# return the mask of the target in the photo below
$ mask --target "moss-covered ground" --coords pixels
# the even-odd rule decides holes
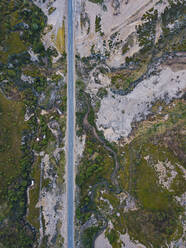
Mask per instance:
[[[116,177],[118,177],[120,192],[117,192],[113,186],[111,178],[114,166],[114,161],[112,157],[104,148],[89,130],[82,127],[83,118],[87,110],[87,106],[82,107],[80,112],[77,112],[78,134],[86,134],[86,141],[83,156],[79,165],[76,181],[80,191],[78,209],[77,207],[76,216],[80,225],[84,224],[94,214],[100,221],[100,216],[104,217],[107,221],[112,221],[113,228],[108,227],[105,234],[112,246],[113,247],[121,247],[120,234],[124,234],[127,230],[131,238],[139,241],[147,247],[163,247],[172,240],[178,239],[183,235],[182,218],[184,218],[184,210],[175,197],[181,197],[186,190],[183,170],[179,168],[185,168],[185,157],[184,153],[185,147],[185,99],[175,100],[167,105],[163,101],[155,103],[151,110],[152,114],[145,120],[139,123],[135,123],[133,131],[130,138],[130,142],[122,145],[122,139],[119,146],[111,145],[116,150],[120,164]],[[170,162],[177,174],[171,183],[169,188],[165,188],[159,181],[159,175],[154,166],[160,162],[165,163]],[[135,209],[124,210],[127,202],[120,200],[122,194],[128,193],[135,202]],[[83,236],[84,242],[93,242],[92,238],[88,235],[91,231],[93,238],[103,223],[98,226],[93,226],[96,230],[87,230]],[[94,127],[94,116],[90,111],[88,119],[89,123]],[[83,95],[80,89],[78,95],[80,103],[83,99]],[[170,172],[167,172],[167,181]]]
[[[155,247],[160,247],[167,239],[168,243],[173,238],[175,233],[179,231],[179,235],[182,235],[181,223],[179,217],[183,212],[183,208],[175,200],[175,196],[180,196],[184,193],[186,189],[184,185],[185,181],[183,174],[176,165],[179,164],[184,167],[185,160],[182,156],[184,149],[184,143],[181,141],[184,140],[183,132],[183,128],[185,125],[185,104],[183,100],[178,100],[168,106],[164,105],[162,113],[151,118],[157,121],[159,119],[156,123],[148,121],[148,126],[145,126],[145,122],[139,124],[139,129],[137,129],[135,138],[131,142],[131,143],[125,146],[123,151],[125,152],[123,164],[119,172],[122,188],[131,194],[136,199],[139,209],[135,211],[130,211],[124,214],[125,224],[131,236],[145,244],[148,248],[150,243]],[[158,182],[158,175],[153,166],[159,162],[157,161],[169,161],[175,166],[174,170],[178,173],[171,185],[169,190],[163,187]],[[162,117],[168,114],[169,116],[167,120]],[[148,161],[144,158],[148,157]]]
[[[152,247],[156,248],[165,247],[173,240],[177,240],[183,236],[183,230],[184,210],[177,197],[181,198],[186,189],[183,170],[186,161],[185,152],[185,99],[175,100],[167,105],[164,101],[155,103],[151,110],[152,114],[148,116],[147,120],[137,123],[133,123],[134,128],[127,144],[121,140],[118,145],[114,144],[110,144],[117,153],[119,164],[119,169],[116,175],[118,179],[120,192],[116,190],[111,179],[115,164],[111,155],[104,149],[103,145],[98,141],[90,130],[86,130],[82,125],[84,116],[88,112],[86,98],[83,94],[85,87],[80,79],[77,84],[78,88],[77,93],[77,136],[86,135],[85,147],[82,158],[79,164],[76,180],[79,191],[78,203],[76,212],[77,224],[81,226],[89,220],[90,221],[92,215],[96,216],[97,220],[103,219],[113,224],[107,226],[105,234],[113,248],[122,247],[120,238],[120,234],[129,233],[131,239],[139,241],[148,248]],[[125,94],[133,90],[145,73],[152,67],[155,62],[161,58],[162,63],[166,63],[166,57],[170,52],[173,56],[178,52],[185,53],[185,48],[184,1],[181,0],[177,1],[169,1],[169,5],[159,17],[156,10],[152,9],[145,13],[142,18],[143,24],[136,28],[138,40],[141,47],[140,51],[130,58],[126,58],[126,64],[124,69],[110,71],[104,71],[111,79],[111,88],[123,90]],[[155,166],[159,163],[165,164],[170,163],[176,175],[171,182],[168,188],[164,187],[161,183]],[[82,238],[85,248],[87,244],[92,244],[101,227],[103,227],[103,222],[98,225],[94,225],[85,230]],[[84,74],[88,73],[100,63],[99,54],[95,56],[82,58],[83,68]],[[91,125],[95,127],[95,98],[93,98],[94,108],[89,113],[88,120]],[[158,41],[155,39],[156,35],[156,25],[161,25],[162,33]],[[130,196],[135,206],[126,209],[126,197]],[[106,91],[102,89],[98,92],[97,96],[101,98],[106,96]],[[170,179],[170,171],[167,170],[166,181]],[[167,28],[176,22],[180,25],[175,25],[173,29]],[[98,132],[98,135],[108,144],[104,139],[102,134]],[[79,77],[84,76],[80,69],[79,71]],[[123,196],[125,200],[121,200]]]
[[[33,167],[31,176],[34,181],[34,185],[29,189],[29,203],[28,208],[27,219],[32,226],[33,226],[38,232],[40,227],[39,216],[40,212],[40,208],[36,206],[38,202],[40,194],[40,172],[41,174],[40,167],[40,159],[37,158],[32,167]]]
[[[54,65],[52,63],[52,56],[56,57],[58,53],[55,49],[51,47],[45,49],[41,41],[41,36],[46,24],[47,19],[43,12],[31,1],[23,0],[1,0],[0,6],[0,93],[0,109],[0,215],[0,246],[7,248],[33,247],[38,236],[39,224],[39,213],[40,209],[36,207],[39,199],[40,175],[40,158],[35,156],[33,151],[39,152],[49,148],[48,143],[50,141],[54,143],[54,138],[47,125],[52,115],[59,122],[63,133],[63,139],[65,133],[66,87],[62,81],[62,77],[55,72],[61,69],[65,74],[66,68],[65,53],[61,58],[61,60]],[[62,114],[51,111],[48,117],[40,115],[42,109],[51,109],[53,110],[55,103],[49,104],[52,86],[58,88],[58,107]],[[64,163],[65,159],[63,154],[61,158],[60,166],[55,169],[61,176],[61,181],[58,183],[63,183]],[[29,194],[29,206],[27,212],[27,189],[31,184],[31,180],[34,180],[34,186],[30,187]],[[32,115],[27,122],[24,121],[25,109]],[[33,61],[29,53],[30,49],[36,54],[37,60]],[[42,187],[47,188],[50,183],[47,179],[42,181]],[[22,80],[22,75],[32,78],[32,83]],[[39,102],[42,92],[46,96],[42,103]],[[39,142],[35,141],[39,136]]]
[[[27,127],[24,121],[24,107],[23,103],[19,100],[9,100],[4,96],[0,92],[0,124],[1,128],[0,135],[0,200],[1,204],[0,209],[0,217],[1,221],[0,228],[0,244],[4,247],[30,247],[34,239],[33,235],[22,218],[22,216],[25,212],[26,197],[25,192],[25,188],[28,184],[27,171],[23,169],[23,155],[21,147],[21,143],[22,137],[24,131]]]

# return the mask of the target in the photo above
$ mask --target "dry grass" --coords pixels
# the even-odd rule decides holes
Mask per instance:
[[[56,45],[58,50],[62,55],[65,51],[65,24],[63,20],[63,24],[62,27],[59,28],[57,34],[56,41]]]

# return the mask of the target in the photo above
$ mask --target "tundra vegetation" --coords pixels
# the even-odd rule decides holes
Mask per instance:
[[[46,49],[41,41],[41,37],[46,26],[47,22],[47,18],[39,8],[31,1],[26,0],[8,1],[2,0],[0,4],[0,113],[0,221],[0,247],[32,247],[38,244],[40,224],[39,218],[41,218],[45,229],[44,217],[40,215],[40,209],[37,205],[41,189],[48,189],[51,187],[50,180],[46,178],[41,181],[41,157],[35,154],[53,151],[55,147],[51,149],[51,143],[55,144],[55,138],[48,125],[49,121],[54,120],[58,121],[64,136],[66,104],[66,86],[62,77],[56,72],[59,70],[65,72],[66,68],[65,52],[61,57],[59,62],[54,65],[51,58],[59,56],[57,51],[53,46]],[[55,164],[54,168],[52,169],[54,174],[59,173],[63,179],[64,169],[64,153],[59,163]],[[43,247],[48,247],[47,238],[44,233],[43,245]],[[42,111],[48,112],[46,115],[41,115]]]
[[[99,4],[102,4],[104,0],[88,0],[91,2]]]
[[[125,247],[121,237],[127,232],[130,236],[131,240],[139,242],[147,247],[161,248],[176,244],[184,246],[184,221],[185,215],[184,211],[185,191],[185,164],[186,158],[184,154],[185,148],[185,95],[180,99],[169,101],[163,100],[154,102],[147,119],[133,125],[132,131],[127,142],[121,138],[117,143],[109,143],[104,137],[103,133],[97,130],[95,122],[98,109],[97,102],[107,96],[107,91],[109,87],[117,94],[127,94],[132,91],[148,72],[157,60],[164,62],[164,58],[169,54],[173,55],[179,52],[185,57],[185,34],[184,11],[184,1],[171,1],[161,14],[154,8],[149,9],[142,17],[142,24],[136,27],[137,40],[141,49],[131,57],[126,57],[124,65],[120,68],[109,68],[106,62],[107,57],[99,53],[92,47],[91,56],[81,58],[77,56],[77,71],[79,79],[77,85],[77,111],[76,115],[77,125],[77,135],[81,138],[86,136],[83,154],[79,161],[78,170],[76,181],[78,187],[76,217],[81,247],[93,247],[96,239],[103,231],[111,246],[115,248]],[[111,80],[111,84],[105,88],[98,76],[100,74],[108,76]],[[95,32],[100,31],[101,15],[100,18],[96,17],[95,26]],[[156,40],[156,26],[161,25],[162,32],[158,40]],[[116,170],[116,162],[112,152],[107,151],[106,146],[116,153],[119,165]],[[95,94],[91,85],[94,76],[94,82],[99,86]],[[124,55],[129,49],[130,45],[126,43],[122,50]],[[110,49],[114,49],[111,38]]]
[[[79,165],[79,169],[76,181],[81,193],[78,207],[76,211],[76,217],[80,225],[85,225],[93,214],[99,219],[96,224],[86,230],[82,237],[82,242],[90,247],[96,236],[102,228],[104,224],[103,220],[111,220],[113,224],[112,228],[107,228],[106,235],[113,247],[121,247],[120,234],[124,234],[127,230],[131,237],[139,241],[148,247],[150,243],[155,247],[159,247],[163,245],[167,242],[181,238],[183,234],[182,219],[184,215],[184,208],[177,202],[175,197],[180,197],[186,190],[183,170],[179,167],[184,168],[184,151],[185,147],[182,127],[185,125],[185,104],[184,100],[176,100],[168,106],[164,104],[162,113],[158,114],[158,107],[161,103],[158,103],[153,107],[157,112],[154,111],[154,117],[156,124],[152,121],[146,125],[145,121],[139,124],[135,132],[132,142],[124,146],[115,146],[120,163],[120,167],[117,174],[119,185],[119,192],[116,191],[111,179],[114,168],[114,162],[112,157],[96,139],[90,130],[82,131],[86,133],[86,141],[83,156]],[[176,172],[176,176],[171,183],[169,190],[158,183],[158,174],[153,165],[160,163],[160,161],[165,164],[169,162],[173,165]],[[135,208],[131,210],[125,210],[127,198],[122,198],[122,194],[127,192],[135,201]],[[82,121],[78,116],[83,116],[83,112],[77,114],[77,118],[79,126]],[[93,124],[93,117],[90,116],[89,123]],[[170,177],[168,169],[165,181]],[[164,118],[168,113],[169,117],[165,122]]]

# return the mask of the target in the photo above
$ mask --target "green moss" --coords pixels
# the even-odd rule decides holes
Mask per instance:
[[[95,24],[95,32],[101,32],[101,17],[100,17],[96,15]]]
[[[158,16],[158,11],[156,10],[152,10],[154,11],[147,11],[142,17],[142,21],[144,21],[144,23],[143,23],[137,27],[137,32],[139,45],[142,47],[143,52],[145,52],[152,48],[153,44],[154,45],[156,26],[156,24]]]
[[[1,84],[1,89],[10,101],[0,94],[0,124],[1,128],[0,135],[0,202],[4,202],[0,208],[0,246],[7,247],[25,247],[29,248],[34,246],[35,238],[39,233],[39,213],[40,209],[36,207],[39,199],[40,179],[40,159],[33,154],[33,150],[47,149],[49,142],[53,142],[54,138],[47,126],[49,119],[39,116],[38,101],[38,95],[43,92],[48,85],[47,78],[50,78],[58,84],[60,77],[53,74],[58,70],[65,67],[65,54],[60,62],[52,68],[51,56],[56,56],[56,50],[49,47],[46,51],[40,39],[45,25],[46,19],[42,10],[34,5],[33,1],[26,0],[22,1],[7,0],[1,0],[0,5],[1,12],[0,19],[0,80],[5,82]],[[63,138],[65,133],[66,90],[64,86],[61,93],[63,103],[58,106],[63,108],[64,114],[60,116],[56,113],[62,126]],[[34,114],[29,121],[24,122],[25,106],[27,106]],[[34,84],[27,84],[21,80],[22,73],[33,78]],[[38,61],[32,62],[27,48],[31,48],[38,56]],[[30,199],[27,212],[27,189],[31,182],[32,178],[34,181],[34,185],[30,187],[29,195]],[[43,187],[48,187],[50,183],[47,179],[42,181]],[[38,135],[41,142],[35,142]],[[44,220],[42,216],[42,221],[44,226]],[[41,120],[39,124],[37,118]],[[60,169],[60,177],[62,173]],[[47,240],[46,236],[43,240]],[[32,165],[33,169],[31,174]]]
[[[57,9],[54,7],[50,7],[48,11],[48,14],[50,15]]]
[[[2,62],[6,63],[9,55],[10,55],[23,52],[24,51],[26,51],[27,47],[25,43],[21,40],[18,32],[13,32],[15,33],[11,33],[6,41],[7,52],[6,50],[6,52],[2,51],[0,53],[0,58],[2,61]]]
[[[86,146],[84,152],[84,157],[81,162],[80,167],[80,173],[78,177],[77,178],[77,182],[79,186],[84,185],[84,184],[86,180],[88,184],[93,185],[94,183],[92,182],[96,182],[101,178],[109,179],[111,177],[109,177],[113,167],[113,161],[112,157],[108,156],[108,153],[101,144],[100,144],[93,138],[87,137]],[[93,151],[98,154],[94,160],[93,155]]]
[[[76,88],[80,90],[85,90],[85,83],[81,80],[78,79],[76,82]]]
[[[102,197],[108,200],[113,207],[116,208],[118,207],[120,201],[119,200],[115,195],[106,193],[103,193]]]
[[[20,36],[18,32],[15,32],[11,33],[7,41],[6,40],[6,45],[8,50],[8,54],[20,53],[26,50],[27,46],[26,45],[20,38]]]
[[[44,26],[44,16],[40,9],[38,8],[32,3],[26,0],[24,1],[17,1],[11,0],[7,2],[3,0],[1,3],[0,29],[0,41],[1,45],[0,58],[1,62],[6,63],[8,58],[12,55],[21,53],[27,50],[30,45],[34,43],[37,44],[40,37],[40,33],[39,31],[43,30]],[[29,25],[29,29],[24,28],[23,22]]]
[[[118,232],[113,229],[109,230],[111,229],[107,229],[106,233],[105,231],[105,236],[108,238],[109,242],[112,246],[112,247],[117,248],[121,248],[121,243],[118,243],[119,239],[119,235]]]
[[[141,164],[138,165],[140,166],[136,168],[136,172],[137,176],[136,181],[136,193],[137,197],[142,205],[145,209],[156,210],[163,210],[168,208],[170,199],[170,194],[157,185],[157,178],[155,172],[150,166],[145,163]]]
[[[29,170],[29,156],[27,160],[23,155],[23,150],[26,157],[26,152],[21,145],[21,140],[23,132],[27,126],[24,122],[24,106],[22,102],[18,101],[8,100],[0,93],[0,124],[1,128],[0,137],[0,217],[1,221],[0,232],[0,244],[2,244],[2,247],[31,247],[34,241],[34,238],[31,232],[23,225],[24,221],[23,216],[25,215],[26,203],[26,190],[28,183],[28,179],[27,174]],[[25,163],[27,167],[24,170]]]
[[[48,178],[44,179],[42,181],[42,188],[44,188],[48,189],[51,183],[51,180]]]
[[[26,68],[23,69],[23,73],[27,76],[34,77],[38,77],[42,75],[41,72],[37,66],[31,65],[33,66],[30,66]]]
[[[175,180],[174,178],[172,185],[171,183],[171,188],[175,193],[177,196],[181,196],[185,191],[186,193],[186,187],[185,180],[182,174],[180,173],[176,175]]]
[[[128,53],[126,52],[130,49],[128,44],[125,44],[122,49],[122,54]]]
[[[22,154],[21,149],[21,141],[22,133],[26,126],[24,122],[24,105],[20,102],[7,100],[0,92],[0,124],[1,128],[0,137],[0,166],[1,178],[0,182],[1,194],[0,198],[2,202],[7,196],[7,185],[11,185],[12,183],[18,176],[21,172],[21,170],[19,162]]]
[[[166,246],[171,240],[180,238],[182,234],[182,226],[179,215],[183,216],[183,209],[175,199],[175,196],[181,196],[185,190],[183,175],[176,165],[179,164],[183,166],[185,145],[184,143],[185,133],[183,129],[185,125],[185,104],[182,100],[174,101],[175,106],[171,105],[167,106],[162,102],[157,104],[157,109],[152,109],[155,115],[149,116],[149,120],[134,125],[138,126],[131,136],[131,142],[123,147],[118,148],[121,157],[120,161],[119,178],[121,190],[126,191],[134,197],[137,208],[137,210],[123,212],[124,203],[120,204],[119,197],[113,190],[109,191],[111,170],[106,177],[102,175],[102,171],[98,172],[101,177],[97,177],[95,168],[99,165],[103,166],[103,172],[106,175],[108,167],[100,162],[96,163],[90,161],[95,159],[95,152],[102,156],[102,160],[106,159],[101,150],[96,150],[98,145],[97,141],[93,139],[92,133],[88,133],[83,157],[81,161],[77,178],[77,182],[80,187],[80,204],[78,210],[78,214],[79,220],[83,223],[87,220],[92,212],[96,213],[98,212],[104,215],[105,219],[113,221],[113,229],[108,231],[108,237],[113,247],[117,247],[118,243],[118,231],[121,233],[128,229],[131,238],[139,241],[149,247],[157,248]],[[166,25],[162,24],[163,34],[155,45],[155,32],[158,19],[157,11],[153,9],[149,10],[143,17],[144,24],[137,28],[139,42],[142,48],[140,52],[136,54],[131,58],[126,58],[126,68],[119,71],[108,73],[111,78],[112,88],[123,89],[126,93],[131,91],[137,85],[139,79],[146,71],[151,62],[160,57],[166,52],[170,52],[184,49],[185,39],[185,31],[180,21],[180,26],[175,28],[174,33],[164,27],[169,23],[173,23],[177,20],[183,18],[183,10],[175,11],[173,5],[171,5],[171,10],[166,10],[162,17],[166,19]],[[158,176],[154,166],[159,161],[166,163],[168,160],[174,167],[177,174],[169,190],[165,189],[159,183]],[[114,208],[110,217],[106,202],[100,200],[100,195],[108,200]],[[108,185],[97,186],[96,190],[92,190],[89,187],[106,181]],[[89,115],[89,123],[94,124],[94,112]],[[100,31],[100,25],[101,19],[97,18],[97,24],[96,32]],[[82,112],[78,124],[82,123],[84,112]],[[159,106],[163,106],[162,114],[158,114]],[[123,52],[127,52],[128,48],[126,45]],[[103,196],[99,191],[106,190]],[[116,213],[121,213],[118,219]],[[112,47],[111,39],[108,44]],[[83,60],[88,64],[88,59]],[[149,155],[149,159],[143,158]],[[82,215],[86,215],[84,220]]]
[[[92,243],[95,237],[95,236],[99,230],[101,228],[94,226],[96,227],[93,227],[87,228],[83,234],[82,240],[84,247],[89,248],[93,247],[92,246]]]
[[[183,177],[183,172],[177,164],[183,165],[182,154],[184,147],[180,141],[183,134],[183,128],[185,120],[185,115],[184,100],[175,100],[173,103],[167,106],[162,103],[158,103],[151,109],[156,116],[152,116],[152,122],[148,121],[146,126],[146,121],[142,122],[134,133],[134,137],[132,141],[124,147],[124,160],[123,167],[120,168],[119,175],[121,187],[135,197],[139,210],[135,211],[130,211],[124,214],[125,225],[128,230],[130,235],[150,248],[149,243],[158,248],[167,241],[169,242],[174,237],[181,237],[182,231],[179,215],[183,214],[183,210],[174,199],[175,196],[181,196],[185,191],[185,181]],[[169,190],[162,187],[159,183],[154,166],[159,161],[169,161],[175,167],[174,169],[177,173],[177,174]],[[157,114],[160,104],[163,108],[161,114]],[[176,143],[176,149],[177,153],[172,153],[174,148]],[[168,119],[163,119],[168,113]],[[148,155],[148,160],[144,159]]]
[[[92,211],[95,210],[95,204],[89,196],[89,190],[91,190],[89,186],[97,185],[103,181],[107,181],[110,187],[112,188],[112,183],[110,177],[113,171],[114,166],[114,162],[113,158],[110,153],[106,150],[102,144],[93,134],[90,130],[86,130],[86,137],[85,148],[83,153],[83,157],[80,162],[78,169],[78,172],[76,178],[76,182],[80,189],[81,194],[80,195],[80,202],[78,208],[78,218],[83,224],[90,216]],[[79,115],[77,119],[79,124],[83,131],[85,131],[82,126],[84,116],[87,110],[83,108]],[[94,119],[94,114],[93,109],[91,109],[88,117],[88,121],[91,125],[95,126]],[[85,96],[83,92],[79,96],[82,100]],[[88,105],[82,105],[86,108]]]
[[[139,209],[141,210],[130,212],[125,215],[125,219],[127,223],[127,228],[130,236],[135,239],[146,245],[147,248],[151,247],[150,243],[151,244],[152,244],[154,248],[158,248],[162,246],[167,240],[169,241],[171,236],[175,233],[177,226],[181,224],[178,220],[179,212],[177,213],[175,210],[174,206],[170,206],[170,208],[165,211],[155,212]],[[180,239],[180,234],[179,237]]]
[[[88,0],[91,2],[99,4],[102,4],[104,0]]]
[[[60,155],[60,161],[58,166],[57,167],[57,174],[58,176],[57,181],[59,185],[62,185],[64,182],[65,166],[66,164],[65,156],[65,152],[63,150]]]
[[[106,89],[104,88],[99,88],[98,93],[97,91],[97,96],[101,98],[102,99],[107,96],[108,93]]]
[[[27,219],[30,224],[39,231],[40,225],[39,219],[40,211],[39,207],[36,207],[37,204],[39,199],[40,189],[40,162],[41,162],[39,158],[38,158],[33,165],[32,174],[32,178],[34,181],[34,186],[31,187],[29,191],[29,199],[28,212]]]

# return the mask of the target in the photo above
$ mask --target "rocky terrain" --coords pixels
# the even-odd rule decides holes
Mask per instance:
[[[77,93],[77,148],[79,152],[76,182],[78,186],[76,199],[77,199],[76,221],[77,225],[76,235],[77,247],[158,247],[185,247],[185,172],[185,106],[186,68],[184,6],[184,1],[160,1],[88,0],[76,1],[76,43]]]

